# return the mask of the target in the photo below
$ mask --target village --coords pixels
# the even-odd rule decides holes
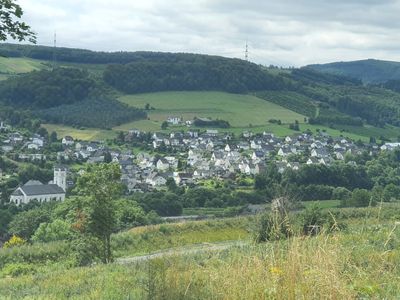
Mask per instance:
[[[237,183],[239,178],[251,178],[264,172],[268,163],[274,163],[279,173],[283,173],[286,169],[297,170],[304,164],[322,164],[328,166],[337,161],[344,161],[355,166],[354,156],[376,154],[381,151],[390,150],[400,146],[400,143],[387,143],[380,145],[373,143],[364,143],[341,137],[332,137],[322,131],[315,134],[307,132],[281,138],[267,132],[257,135],[248,130],[237,136],[214,129],[190,129],[186,132],[161,132],[147,133],[135,129],[120,134],[118,143],[100,141],[94,142],[75,140],[70,136],[65,136],[59,139],[53,137],[45,137],[38,134],[24,135],[1,122],[1,150],[5,157],[16,162],[44,163],[53,165],[55,172],[62,166],[67,170],[62,180],[56,174],[50,185],[62,181],[61,190],[57,190],[56,199],[64,199],[66,191],[74,186],[74,180],[85,171],[85,164],[112,162],[119,164],[122,172],[122,181],[126,187],[127,193],[145,192],[165,188],[168,178],[173,178],[177,186],[196,185],[207,180],[230,180]],[[36,182],[41,185],[29,199],[46,199],[46,193],[54,193],[54,189],[49,189],[48,185]],[[10,197],[14,203],[25,203],[20,199],[22,185],[32,185],[32,182],[19,182],[18,187]],[[1,180],[12,178],[14,174],[8,174],[6,170],[1,170]],[[179,122],[178,118],[167,120],[171,123]]]

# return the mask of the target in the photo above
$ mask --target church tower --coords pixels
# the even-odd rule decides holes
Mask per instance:
[[[62,166],[55,166],[54,169],[54,178],[53,183],[57,185],[63,189],[65,192],[66,190],[66,186],[67,186],[66,182],[67,178],[67,168]]]

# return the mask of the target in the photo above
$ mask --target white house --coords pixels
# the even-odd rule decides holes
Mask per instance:
[[[168,117],[167,119],[167,122],[173,125],[178,125],[182,122],[182,118],[181,117],[177,117],[176,116],[172,117]]]
[[[159,170],[164,171],[168,170],[168,169],[170,166],[167,160],[163,158],[162,158],[158,160],[156,164],[156,168]]]
[[[62,144],[65,146],[70,146],[74,144],[74,139],[70,136],[65,136],[62,140]]]

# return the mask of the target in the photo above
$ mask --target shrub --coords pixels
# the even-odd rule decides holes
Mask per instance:
[[[1,272],[2,276],[10,276],[15,277],[23,275],[33,274],[37,271],[33,265],[22,263],[10,263],[12,264],[7,264],[2,270]]]
[[[260,219],[255,234],[255,240],[257,243],[269,241],[273,241],[285,239],[293,235],[293,231],[290,224],[289,215],[280,213],[277,211],[273,211],[268,213],[263,214]]]
[[[377,203],[371,198],[371,194],[368,190],[362,189],[355,189],[352,194],[351,198],[347,200],[342,201],[342,205],[344,206],[365,207],[369,206],[369,205],[373,206]]]
[[[318,233],[321,229],[324,223],[324,218],[321,207],[319,207],[319,206],[315,204],[305,209],[300,216],[303,234],[308,235],[314,235]]]
[[[66,240],[72,238],[73,232],[70,224],[60,219],[56,219],[56,220],[50,223],[42,223],[39,227],[35,232],[32,238],[33,242],[48,242],[62,240]]]
[[[15,235],[13,235],[4,245],[4,247],[5,249],[23,245],[26,243],[26,242],[27,241],[22,238]]]

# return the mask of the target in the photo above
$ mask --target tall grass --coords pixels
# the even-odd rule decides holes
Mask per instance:
[[[249,243],[220,251],[209,251],[187,254],[179,254],[123,265],[101,265],[67,270],[62,268],[42,269],[37,274],[0,279],[0,298],[17,299],[27,297],[33,299],[278,299],[400,299],[400,225],[397,223],[400,217],[393,209],[365,208],[367,209],[348,209],[335,211],[334,215],[346,220],[348,226],[345,231],[323,232],[316,236],[293,236],[285,240],[259,244]],[[184,224],[177,226],[139,228],[125,234],[146,235],[153,241],[175,239],[178,234],[194,232],[192,237],[208,227],[218,229],[223,224],[202,222]],[[241,225],[233,222],[224,229]],[[188,236],[183,241],[188,242]]]

